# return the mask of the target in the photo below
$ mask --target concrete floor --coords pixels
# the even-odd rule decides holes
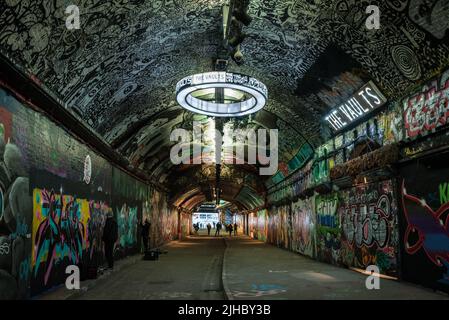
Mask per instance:
[[[436,293],[431,290],[413,285],[392,280],[380,279],[380,290],[367,290],[365,284],[366,276],[357,272],[321,263],[244,236],[232,237],[207,237],[201,231],[198,236],[194,236],[184,241],[175,241],[163,248],[169,252],[157,261],[143,261],[138,257],[116,270],[84,292],[79,292],[75,297],[79,299],[182,299],[196,300],[213,299],[217,300],[226,299],[271,299],[439,299],[449,299],[449,295]],[[60,290],[44,295],[40,299],[66,299],[67,289],[61,288]]]
[[[331,300],[354,299],[379,299],[383,300],[392,299],[449,299],[449,295],[436,293],[431,290],[394,280],[380,279],[380,290],[368,290],[365,284],[367,276],[354,271],[318,262],[286,250],[280,249],[262,242],[252,240],[246,237],[226,239],[227,245],[224,261],[225,266],[223,279],[229,299],[253,299],[257,300],[266,299],[274,300],[295,299],[322,299]]]
[[[183,299],[195,300],[224,299],[224,294],[221,281],[223,256],[225,248],[224,238],[216,238],[204,236],[190,238],[184,241],[173,242],[163,248],[169,252],[161,255],[158,261],[138,261],[134,264],[124,268],[119,272],[113,273],[106,281],[102,281],[77,299],[132,299],[145,300],[168,299],[172,300]]]

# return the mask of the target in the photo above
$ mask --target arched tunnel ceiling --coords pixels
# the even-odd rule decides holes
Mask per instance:
[[[113,0],[77,0],[81,15],[81,30],[68,30],[65,26],[66,1],[3,0],[0,4],[0,41],[2,53],[27,70],[62,100],[66,106],[79,114],[83,120],[130,160],[130,164],[148,171],[163,182],[174,181],[181,171],[169,162],[169,134],[173,128],[188,126],[193,116],[175,104],[174,88],[177,81],[189,74],[212,70],[221,38],[221,10],[224,0]],[[280,162],[287,162],[305,142],[315,147],[324,140],[326,129],[321,125],[324,114],[369,79],[373,80],[390,100],[401,96],[412,87],[426,80],[449,62],[449,2],[444,0],[395,0],[377,1],[343,0],[251,0],[249,11],[254,20],[244,30],[248,35],[242,45],[245,62],[242,67],[230,62],[229,70],[254,76],[265,83],[269,90],[269,102],[265,109],[254,116],[250,125],[280,129]],[[379,5],[381,14],[381,30],[366,30],[366,7],[371,4]],[[236,168],[234,172],[247,173],[246,168]]]

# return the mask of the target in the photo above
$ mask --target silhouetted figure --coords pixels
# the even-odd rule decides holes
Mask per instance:
[[[144,248],[144,252],[147,252],[149,249],[149,236],[151,224],[147,218],[146,218],[143,224],[142,225],[141,234]]]
[[[216,230],[215,235],[216,236],[218,235],[219,237],[221,228],[222,227],[220,222],[217,222],[216,226]]]
[[[210,236],[211,227],[212,227],[210,223],[207,224],[208,236]]]
[[[232,224],[229,224],[228,229],[230,237],[231,236],[232,236],[233,227]]]
[[[113,268],[114,260],[113,253],[114,249],[114,245],[118,238],[118,226],[113,216],[112,211],[107,213],[107,217],[103,231],[103,235],[102,239],[104,243],[105,256],[109,267],[111,269]]]
[[[238,227],[237,223],[234,223],[234,235],[237,235],[237,227]]]
[[[195,224],[194,223],[195,234],[198,235],[199,227],[199,223]]]

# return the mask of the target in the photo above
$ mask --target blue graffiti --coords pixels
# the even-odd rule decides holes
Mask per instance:
[[[28,279],[31,269],[31,260],[28,256],[28,258],[22,261],[19,267],[19,280],[21,280],[25,281]]]

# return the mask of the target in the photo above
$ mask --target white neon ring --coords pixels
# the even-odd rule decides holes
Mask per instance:
[[[179,81],[176,87],[176,100],[182,107],[192,112],[212,116],[226,117],[231,116],[242,116],[256,112],[264,107],[267,101],[268,95],[266,86],[261,82],[253,78],[240,74],[221,72],[209,72],[186,77]],[[203,89],[215,89],[218,88],[227,88],[237,90],[248,94],[252,97],[244,101],[225,104],[227,103],[215,103],[197,98],[190,95],[195,91]],[[248,79],[247,83],[234,83],[234,75],[239,79]],[[257,86],[250,86],[251,82],[257,84]]]

